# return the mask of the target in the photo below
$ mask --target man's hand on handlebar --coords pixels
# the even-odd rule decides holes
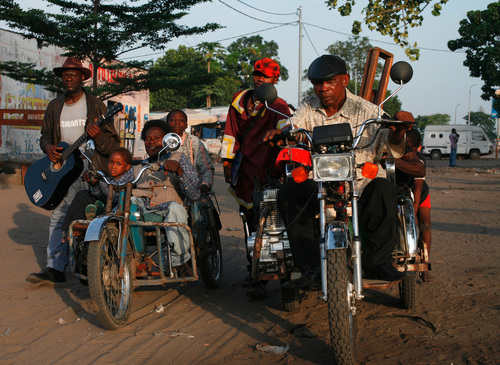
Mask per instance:
[[[179,176],[183,174],[183,170],[179,163],[180,162],[178,162],[174,160],[166,160],[163,165],[165,172],[166,176],[169,172],[174,173]]]
[[[276,146],[280,146],[284,144],[284,143],[283,139],[280,139],[276,137],[283,133],[284,132],[280,129],[272,129],[272,130],[267,131],[262,140],[263,143],[267,143],[268,145],[272,147]]]
[[[413,128],[414,123],[408,122],[396,122],[398,123],[389,124],[388,127],[390,129],[389,136],[389,143],[396,145],[401,143],[404,139],[407,130],[409,130]]]

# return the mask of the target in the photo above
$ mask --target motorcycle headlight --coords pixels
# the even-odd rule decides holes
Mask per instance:
[[[354,179],[355,163],[353,154],[325,154],[323,155],[315,155],[312,157],[313,169],[313,178],[315,182],[324,181],[349,181]]]

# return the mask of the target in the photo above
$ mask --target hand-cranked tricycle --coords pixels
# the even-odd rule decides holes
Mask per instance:
[[[198,201],[191,202],[187,208],[189,213],[189,225],[177,222],[164,222],[164,217],[154,212],[142,212],[132,201],[132,188],[143,175],[152,173],[161,169],[161,164],[157,161],[143,166],[133,181],[122,185],[116,185],[101,171],[94,172],[108,184],[108,197],[103,214],[92,220],[77,220],[72,222],[69,231],[70,255],[70,269],[83,284],[88,284],[91,298],[95,304],[97,317],[105,328],[111,330],[117,329],[125,325],[131,313],[131,306],[134,287],[151,286],[198,280],[198,269],[207,288],[219,288],[222,277],[222,258],[219,232],[221,226],[217,201],[214,192],[205,193]],[[171,243],[167,241],[164,227],[181,227],[188,232],[190,244],[191,270],[180,270],[172,266],[171,251]],[[163,150],[174,151],[180,146],[180,137],[170,132],[163,139]],[[113,207],[113,197],[115,193],[119,194],[118,204]]]

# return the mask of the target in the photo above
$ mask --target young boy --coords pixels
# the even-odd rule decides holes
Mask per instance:
[[[431,233],[431,213],[430,215],[431,206],[429,188],[424,178],[415,178],[412,190],[414,194],[415,203],[414,207],[415,211],[416,218],[417,216],[420,233],[420,238],[427,247],[428,254],[430,255],[431,241],[432,240]],[[425,164],[425,158],[421,152],[421,134],[417,131],[412,129],[407,132],[407,141],[410,146],[417,155],[420,160]],[[434,280],[428,271],[421,272],[422,281],[426,282],[430,282]]]
[[[90,185],[90,190],[84,190],[77,193],[70,206],[66,215],[63,225],[63,241],[67,241],[68,230],[72,221],[83,219],[93,219],[98,212],[97,206],[103,206],[103,202],[107,201],[108,183],[97,179],[91,179],[87,170],[83,175],[83,179]],[[108,161],[108,170],[112,178],[112,182],[116,182],[118,184],[122,184],[133,180],[134,176],[131,169],[132,155],[126,148],[121,147],[114,150],[110,155]],[[118,193],[113,196],[113,204],[116,204],[118,200]]]

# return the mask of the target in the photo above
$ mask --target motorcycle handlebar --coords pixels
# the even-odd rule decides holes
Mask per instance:
[[[131,181],[132,184],[136,184],[144,174],[146,172],[149,170],[152,171],[158,171],[162,168],[160,164],[155,162],[147,165],[143,166],[133,181]],[[117,182],[113,180],[108,178],[108,177],[104,172],[100,171],[93,171],[99,176],[97,177],[103,180],[109,185],[121,186],[125,186],[127,183],[120,184],[116,183]]]

